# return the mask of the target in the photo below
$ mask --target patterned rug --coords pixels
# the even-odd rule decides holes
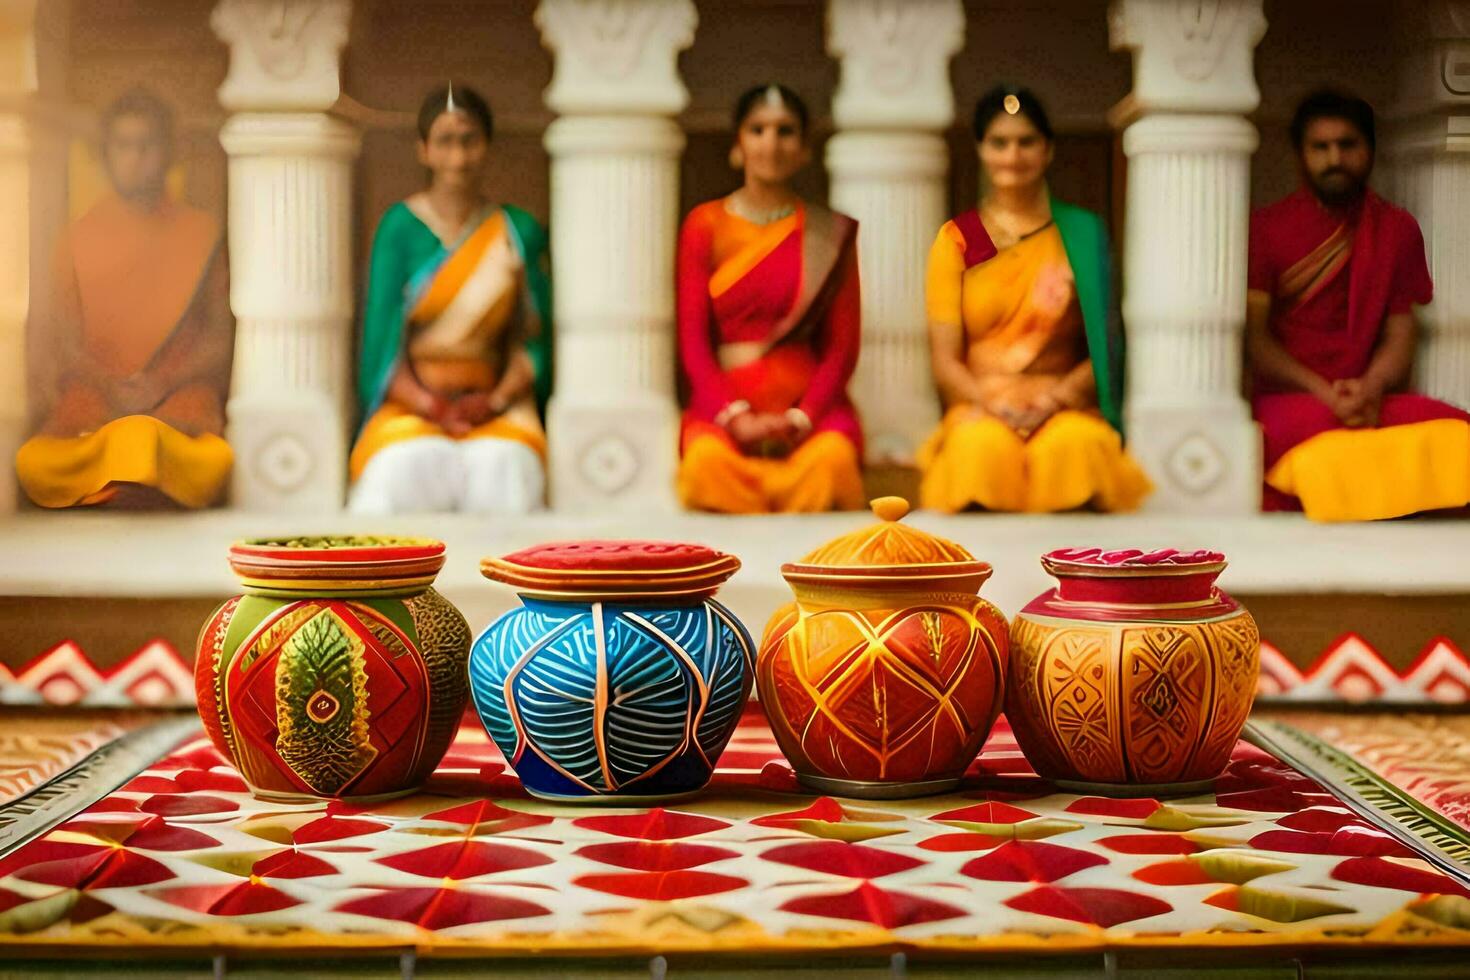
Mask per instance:
[[[1470,873],[1448,845],[1415,833],[1391,808],[1364,804],[1332,771],[1314,779],[1254,744],[1241,743],[1214,794],[1182,800],[1112,800],[1058,792],[1033,775],[1002,722],[959,793],[914,801],[862,803],[803,794],[777,750],[758,708],[751,706],[709,792],[685,804],[652,810],[554,807],[528,799],[476,722],[468,722],[425,793],[368,808],[327,802],[295,805],[258,802],[186,717],[140,731],[177,747],[138,763],[121,788],[72,797],[69,816],[8,845],[0,839],[0,941],[14,953],[69,949],[398,949],[461,954],[850,951],[1053,952],[1172,947],[1461,947],[1470,945]],[[1315,740],[1293,728],[1266,726],[1255,740],[1304,760]]]
[[[198,724],[175,713],[138,711],[108,712],[93,710],[70,710],[10,708],[0,719],[0,854],[46,830],[107,794],[172,748]]]
[[[147,716],[115,714],[13,710],[0,717],[0,805],[8,804],[55,778],[118,737],[147,720]]]
[[[1460,827],[1470,831],[1470,715],[1430,713],[1339,713],[1320,711],[1291,711],[1271,714],[1271,718],[1310,733],[1344,753],[1383,780],[1393,784]]]

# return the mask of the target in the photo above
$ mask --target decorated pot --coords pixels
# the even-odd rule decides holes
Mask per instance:
[[[1020,746],[1036,771],[1064,788],[1106,795],[1175,795],[1206,791],[1228,762],[1251,708],[1259,669],[1259,634],[1250,614],[1213,583],[1226,565],[1223,554],[1205,551],[1105,552],[1092,549],[1054,551],[1041,558],[1044,569],[1058,580],[1057,587],[1036,598],[1016,616],[1011,628],[1011,659],[1005,712]]]
[[[1002,705],[1008,642],[1005,617],[977,593],[992,569],[958,545],[899,523],[909,508],[903,498],[889,497],[872,502],[881,523],[839,538],[781,569],[797,600],[779,610],[767,624],[757,664],[758,691],[778,743],[803,783],[825,793],[864,798],[899,798],[953,789],[983,744]]]
[[[483,724],[531,794],[555,801],[649,803],[692,795],[707,784],[717,760],[737,726],[751,687],[753,643],[739,620],[711,596],[741,565],[736,557],[697,545],[643,541],[578,541],[547,544],[481,563],[484,576],[517,588],[522,605],[497,619],[476,639],[468,665],[472,696]]]
[[[234,764],[257,797],[281,800],[312,798],[378,799],[414,792],[435,768],[454,737],[467,697],[465,666],[471,635],[463,616],[430,586],[444,562],[444,543],[426,539],[382,537],[321,537],[240,542],[230,548],[229,559],[245,590],[212,613],[199,638],[195,673],[198,708],[209,738]]]

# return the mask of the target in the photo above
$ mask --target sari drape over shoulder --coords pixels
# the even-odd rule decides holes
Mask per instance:
[[[48,331],[74,329],[83,360],[99,367],[102,377],[75,373],[61,377],[38,434],[21,448],[15,461],[20,482],[35,504],[53,508],[107,502],[129,486],[152,488],[184,507],[206,507],[222,494],[234,457],[222,435],[232,329],[228,318],[228,280],[218,223],[207,213],[167,199],[149,212],[109,195],[78,220],[59,244],[53,265],[54,293],[39,319]],[[112,387],[137,374],[152,377],[162,388],[161,400],[143,413],[120,416],[112,407]],[[218,364],[196,369],[197,349],[206,346],[225,351]],[[40,343],[68,343],[58,337],[38,336]]]
[[[1387,317],[1429,302],[1433,294],[1421,231],[1411,215],[1369,191],[1359,206],[1344,214],[1329,213],[1308,190],[1302,189],[1252,215],[1248,287],[1271,296],[1270,330],[1291,356],[1328,381],[1360,378],[1371,363]],[[1265,509],[1303,509],[1312,519],[1332,521],[1377,519],[1467,505],[1470,497],[1470,414],[1416,393],[1385,394],[1378,428],[1345,429],[1329,407],[1308,393],[1273,389],[1266,378],[1254,378],[1253,410],[1265,438]]]
[[[845,390],[857,362],[860,331],[860,296],[856,252],[856,221],[816,205],[804,205],[790,216],[760,226],[730,213],[721,199],[694,208],[681,229],[678,262],[678,316],[680,355],[691,392],[682,427],[679,493],[687,507],[732,512],[818,510],[861,507],[863,500],[860,466],[861,426]],[[799,408],[812,423],[811,435],[786,458],[746,457],[717,420],[728,407],[740,401],[759,413],[782,413]]]
[[[1031,398],[1048,390],[1085,361],[1090,361],[1098,398],[1096,411],[1061,410],[1027,438],[970,404],[949,405],[943,422],[919,452],[922,503],[927,507],[952,512],[975,506],[991,510],[1045,512],[1091,506],[1105,510],[1132,510],[1152,488],[1146,476],[1121,448],[1122,337],[1110,317],[1110,269],[1105,228],[1096,214],[1053,200],[1053,222],[998,253],[974,209],[943,225],[930,252],[926,283],[929,322],[959,327],[964,338],[966,363],[987,395]]]
[[[535,393],[457,440],[504,439],[519,442],[543,457],[547,445],[536,407],[549,395],[551,362],[549,283],[543,270],[545,234],[530,215],[512,206],[487,208],[456,242],[443,243],[407,203],[399,202],[386,212],[375,237],[365,310],[358,388],[364,419],[350,459],[350,477],[358,481],[375,455],[391,445],[418,438],[452,438],[438,425],[387,398],[393,377],[405,362],[431,387],[434,363],[455,363],[458,375],[473,374],[477,389],[490,389],[518,350],[526,350],[535,370]]]

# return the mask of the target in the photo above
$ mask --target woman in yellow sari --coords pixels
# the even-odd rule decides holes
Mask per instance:
[[[930,252],[926,284],[933,368],[947,411],[939,428],[919,451],[922,505],[949,513],[974,508],[999,511],[1046,512],[1090,508],[1107,511],[1134,510],[1152,488],[1146,476],[1123,449],[1120,432],[1121,342],[1109,333],[1109,270],[1106,231],[1097,215],[1050,198],[1044,176],[1053,154],[1053,133],[1043,108],[1030,92],[997,87],[979,100],[974,121],[979,156],[988,188],[979,207],[943,225]]]
[[[682,429],[678,492],[685,507],[730,513],[826,511],[861,507],[864,499],[860,467],[861,430],[845,389],[857,360],[860,324],[855,220],[799,199],[788,183],[810,157],[806,138],[807,110],[797,95],[779,84],[751,89],[737,102],[731,164],[744,172],[744,185],[732,194],[697,206],[685,219],[678,246],[678,324],[680,355],[691,393]]]
[[[549,294],[542,266],[546,235],[532,217],[515,207],[490,204],[480,190],[493,123],[485,100],[468,87],[452,84],[430,94],[419,111],[419,159],[432,175],[429,188],[388,209],[375,234],[366,302],[358,390],[366,418],[350,456],[352,487],[348,508],[358,514],[440,511],[519,513],[543,506],[545,438],[537,410],[550,385]]]

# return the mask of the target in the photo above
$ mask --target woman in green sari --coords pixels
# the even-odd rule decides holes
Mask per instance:
[[[452,84],[430,93],[418,114],[419,160],[431,174],[430,187],[388,208],[375,234],[365,303],[358,390],[364,420],[351,453],[349,510],[361,514],[439,511],[521,513],[544,505],[546,438],[537,412],[550,388],[549,284],[544,271],[546,235],[534,219],[520,208],[488,202],[481,188],[493,124],[489,106],[473,89]]]
[[[932,360],[937,384],[947,410],[940,427],[919,451],[922,505],[949,512],[971,509],[1043,512],[1090,508],[1107,511],[1134,510],[1152,487],[1121,441],[1122,337],[1110,329],[1110,270],[1107,233],[1100,216],[1051,197],[1044,178],[1053,153],[1053,133],[1043,107],[1028,90],[997,87],[982,97],[976,108],[974,130],[986,187],[979,206],[949,221],[940,230],[929,255],[926,286]]]

